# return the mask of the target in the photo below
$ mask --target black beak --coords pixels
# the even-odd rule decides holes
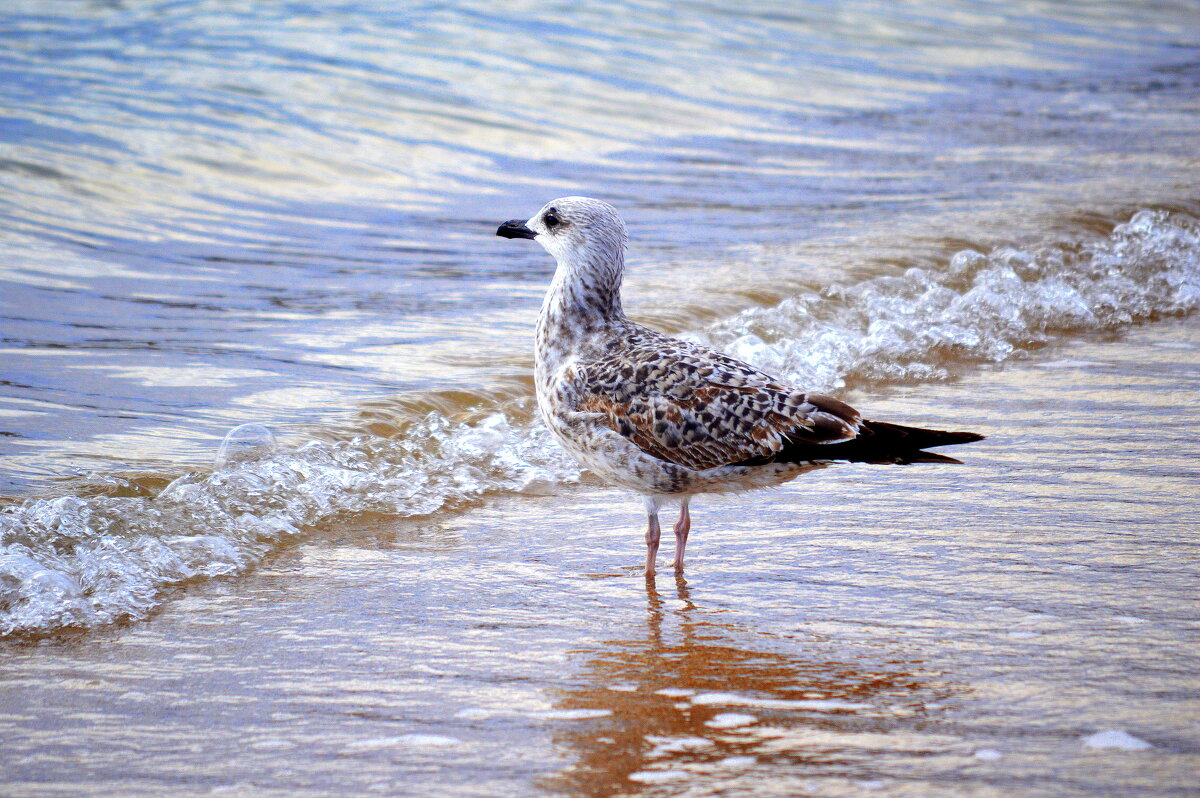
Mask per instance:
[[[509,239],[519,238],[530,239],[536,238],[537,233],[527,227],[523,220],[515,219],[504,222],[498,228],[496,234],[501,237]]]

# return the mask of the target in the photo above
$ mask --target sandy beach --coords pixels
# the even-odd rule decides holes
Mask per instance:
[[[842,467],[807,475],[782,489],[742,498],[698,502],[687,577],[662,574],[651,584],[639,574],[641,518],[637,503],[617,491],[590,485],[488,501],[458,515],[401,521],[360,517],[282,551],[245,577],[182,587],[147,621],[6,647],[0,670],[5,795],[123,795],[777,795],[1193,795],[1200,762],[1195,523],[1200,445],[1194,426],[1200,367],[1200,327],[1194,318],[1150,324],[1116,340],[1081,340],[1044,350],[1026,362],[972,373],[953,383],[902,387],[853,397],[858,405],[888,418],[986,431],[990,438],[963,451],[966,466]]]

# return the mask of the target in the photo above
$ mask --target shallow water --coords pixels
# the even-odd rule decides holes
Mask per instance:
[[[340,525],[276,555],[245,578],[184,588],[149,621],[7,649],[0,670],[4,771],[10,795],[246,794],[549,795],[1190,795],[1200,758],[1195,604],[1198,449],[1193,423],[1200,368],[1200,328],[1192,321],[1147,327],[1131,336],[1058,347],[1023,367],[985,370],[956,383],[896,388],[857,397],[880,415],[917,422],[950,417],[991,437],[962,451],[967,466],[833,467],[753,498],[698,500],[687,577],[642,581],[639,507],[618,491],[581,485],[552,497],[501,499],[462,513],[403,523],[383,518]]]

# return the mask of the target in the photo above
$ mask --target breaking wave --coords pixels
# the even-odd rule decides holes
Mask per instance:
[[[1060,337],[1094,331],[1114,330],[1138,322],[1190,312],[1200,306],[1200,230],[1195,219],[1158,210],[1144,210],[1100,241],[1055,243],[1031,250],[1004,247],[985,253],[969,249],[959,251],[944,264],[850,284],[834,284],[819,292],[790,298],[773,307],[750,309],[720,323],[695,338],[813,390],[833,391],[852,385],[902,381],[930,381],[948,378],[952,367],[973,362],[1001,362]]]
[[[577,477],[579,470],[548,442],[546,434],[515,425],[498,413],[475,425],[454,424],[432,415],[397,438],[362,436],[336,442],[311,441],[294,449],[230,457],[210,473],[189,473],[171,482],[154,497],[113,495],[30,500],[5,510],[0,517],[0,635],[99,625],[122,619],[144,617],[161,603],[164,588],[182,583],[243,573],[279,545],[302,537],[310,527],[344,516],[372,513],[416,518],[464,504],[492,492],[539,493]]]
[[[366,434],[335,441],[311,441],[297,447],[275,447],[267,430],[250,425],[233,431],[213,471],[185,473],[153,496],[121,484],[98,495],[30,499],[0,511],[0,635],[43,633],[145,617],[164,601],[166,589],[188,582],[243,573],[286,542],[303,538],[313,527],[344,516],[373,513],[396,517],[419,517],[459,507],[493,493],[544,493],[579,478],[580,472],[530,420],[526,410],[513,411],[491,406],[475,422],[454,422],[434,412],[397,428],[404,430],[390,437]],[[807,387],[833,391],[853,384],[944,379],[961,362],[999,362],[1062,336],[1112,329],[1200,308],[1200,228],[1192,217],[1148,209],[1099,240],[1049,244],[1037,249],[1000,248],[990,252],[960,251],[947,261],[899,274],[839,284],[728,318],[693,336]]]

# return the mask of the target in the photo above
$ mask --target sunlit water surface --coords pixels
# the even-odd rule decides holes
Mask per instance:
[[[687,577],[642,581],[638,508],[615,491],[585,487],[550,498],[505,499],[462,514],[403,524],[383,520],[344,525],[288,550],[241,580],[188,589],[148,622],[7,651],[2,665],[4,770],[12,794],[483,795],[1191,795],[1200,758],[1194,511],[1200,452],[1192,427],[1200,369],[1200,330],[1194,323],[1066,348],[1021,369],[983,372],[958,384],[898,389],[862,397],[882,412],[916,421],[952,416],[992,437],[972,447],[966,467],[831,468],[755,498],[698,501]]]
[[[762,3],[734,10],[706,3],[510,4],[75,2],[13,0],[0,18],[0,608],[4,791],[22,794],[501,794],[1046,794],[1189,794],[1196,771],[1196,309],[1200,307],[1199,8],[1193,3]],[[719,347],[806,387],[837,393],[879,418],[984,431],[962,468],[827,469],[766,497],[698,503],[696,549],[686,582],[641,586],[637,503],[592,484],[531,419],[531,328],[552,264],[536,245],[496,239],[495,224],[576,192],[617,204],[632,231],[625,304],[639,320]]]
[[[551,197],[579,192],[610,199],[628,218],[633,236],[628,305],[641,319],[696,332],[738,310],[917,265],[938,270],[960,249],[1075,243],[1153,206],[1195,211],[1199,12],[1194,3],[990,4],[761,3],[733,10],[710,4],[638,2],[585,8],[548,4],[423,6],[389,3],[68,2],[13,0],[0,11],[0,197],[3,478],[6,492],[58,494],[57,478],[130,471],[168,476],[209,462],[217,440],[239,422],[265,422],[302,439],[364,431],[353,410],[365,403],[411,421],[412,408],[395,397],[452,389],[455,410],[527,390],[530,327],[550,269],[544,253],[495,239],[497,221],[530,214]]]

